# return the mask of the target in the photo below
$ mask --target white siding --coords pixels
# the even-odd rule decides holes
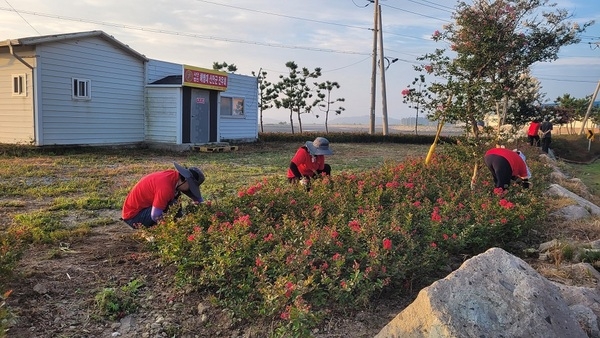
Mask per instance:
[[[223,96],[232,97],[244,97],[245,111],[244,118],[223,116],[219,115],[219,139],[225,141],[255,141],[258,137],[258,94],[257,81],[255,77],[236,74],[228,74],[228,89],[220,94]]]
[[[34,135],[33,85],[33,75],[31,69],[26,66],[18,60],[8,53],[0,53],[0,143],[21,144],[29,144],[34,142]],[[12,91],[13,87],[12,78],[16,74],[25,74],[27,96],[13,96]],[[26,52],[21,51],[16,54],[25,58],[26,62],[31,65],[35,65],[35,59],[26,56],[32,56],[34,53],[30,51]]]
[[[40,81],[37,86],[42,104],[39,108],[40,138],[41,145],[65,144],[112,144],[135,143],[144,141],[144,62],[138,59],[100,38],[79,39],[38,45]],[[72,89],[71,78],[91,79],[91,100],[86,101],[71,100]]]
[[[162,87],[148,87],[146,91],[146,105],[147,109],[146,124],[146,141],[153,142],[176,144],[181,144],[181,124],[182,98],[181,87],[176,88],[172,87],[160,88]]]
[[[156,81],[161,79],[167,76],[176,75],[182,75],[183,71],[183,66],[180,64],[151,59],[147,62],[146,71],[146,76],[147,78],[146,83],[149,84]]]

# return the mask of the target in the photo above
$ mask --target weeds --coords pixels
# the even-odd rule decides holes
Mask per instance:
[[[140,279],[134,279],[127,284],[119,288],[111,287],[104,288],[95,295],[95,303],[98,314],[111,320],[118,320],[136,311],[138,307],[137,300],[139,290],[145,285]]]

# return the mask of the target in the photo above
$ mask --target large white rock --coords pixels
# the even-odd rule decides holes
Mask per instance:
[[[575,201],[579,205],[583,207],[587,210],[593,215],[600,215],[600,207],[589,201],[568,190],[561,186],[557,184],[551,184],[547,191],[548,194],[553,195],[569,198]]]
[[[470,259],[454,272],[420,291],[415,301],[401,312],[377,334],[376,338],[392,337],[405,338],[427,337],[431,338],[446,337],[517,337],[538,338],[588,337],[582,329],[555,285],[546,279],[522,260],[498,248],[492,248],[484,253]]]

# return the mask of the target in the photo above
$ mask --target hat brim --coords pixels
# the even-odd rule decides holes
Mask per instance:
[[[308,149],[311,154],[315,156],[320,155],[332,155],[333,153],[331,149],[326,150],[320,149],[314,146],[312,141],[307,141],[305,145]]]
[[[189,169],[182,166],[175,162],[172,162],[177,170],[185,179],[188,183],[189,188],[192,195],[194,199],[198,202],[202,202],[203,200],[202,195],[200,189],[200,184],[195,178]]]

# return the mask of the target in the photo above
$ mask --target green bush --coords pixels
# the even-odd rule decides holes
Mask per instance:
[[[494,246],[508,248],[508,244],[522,238],[544,216],[541,195],[536,189],[522,190],[517,185],[506,191],[494,190],[488,172],[484,173],[474,190],[470,190],[472,164],[441,153],[427,167],[422,159],[413,159],[400,163],[388,163],[378,169],[358,174],[343,172],[331,177],[323,177],[312,182],[310,192],[299,185],[292,185],[280,179],[265,179],[239,191],[237,195],[189,208],[185,217],[178,220],[168,218],[153,230],[156,248],[166,260],[177,263],[182,278],[215,296],[221,305],[230,309],[240,318],[259,318],[277,321],[275,334],[300,336],[332,311],[363,308],[374,298],[383,294],[391,296],[405,292],[413,285],[426,285],[438,278],[452,256],[474,255]]]

